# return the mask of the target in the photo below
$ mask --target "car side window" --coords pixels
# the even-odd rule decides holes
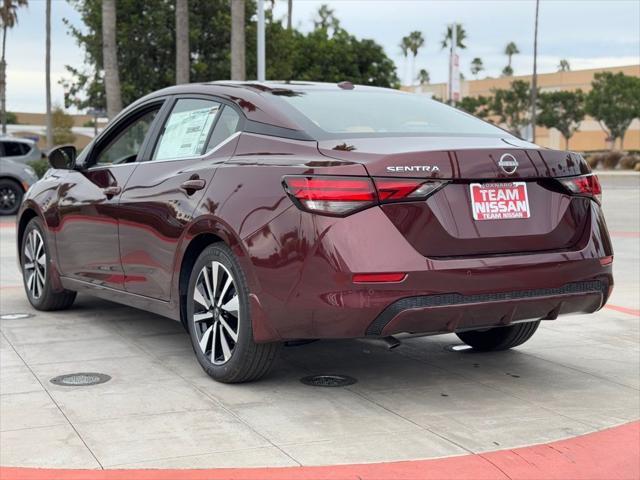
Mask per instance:
[[[186,98],[177,100],[166,122],[158,140],[152,160],[178,159],[198,156],[203,153],[212,126],[221,109],[221,104],[211,100]]]
[[[232,108],[228,106],[225,106],[214,128],[214,130],[207,145],[206,152],[208,152],[217,146],[240,129],[240,115]]]
[[[131,123],[125,128],[97,154],[93,163],[102,166],[114,165],[128,163],[135,161],[146,136],[161,106],[158,107],[143,114]]]
[[[10,157],[21,156],[26,155],[30,150],[29,146],[23,143],[17,142],[3,142],[4,152],[4,156]]]

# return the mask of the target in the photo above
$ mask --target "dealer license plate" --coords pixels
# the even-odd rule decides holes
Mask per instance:
[[[519,182],[497,183],[470,183],[471,205],[474,219],[479,221],[482,220],[494,220],[523,219],[530,218],[531,215],[527,193],[527,186],[525,182]]]

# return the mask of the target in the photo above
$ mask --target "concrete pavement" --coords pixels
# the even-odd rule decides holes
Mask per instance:
[[[15,262],[14,231],[9,219],[0,219],[0,314],[29,312],[33,318],[0,320],[0,465],[77,468],[204,468],[268,466],[329,465],[425,459],[513,448],[568,438],[640,419],[640,299],[640,177],[603,176],[605,211],[614,242],[616,287],[610,303],[613,307],[589,316],[568,316],[544,324],[527,344],[508,352],[482,354],[447,350],[448,346],[461,343],[452,335],[410,339],[392,352],[369,340],[328,341],[287,348],[272,374],[263,381],[245,385],[219,385],[204,374],[196,362],[187,335],[179,324],[161,317],[86,296],[79,297],[73,309],[63,312],[35,312],[27,303]],[[89,387],[67,387],[50,384],[51,377],[71,372],[101,372],[113,377],[108,383]],[[318,388],[301,385],[299,378],[314,373],[342,373],[358,379],[356,384],[342,388]]]

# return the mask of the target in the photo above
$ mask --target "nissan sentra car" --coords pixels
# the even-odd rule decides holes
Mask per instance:
[[[50,153],[51,170],[26,194],[17,219],[19,256],[27,298],[37,310],[56,310],[70,307],[79,291],[160,314],[182,322],[190,334],[197,360],[212,378],[226,383],[256,380],[267,373],[283,343],[302,340],[359,337],[390,338],[394,335],[456,333],[462,341],[479,351],[510,349],[530,339],[542,320],[552,320],[563,314],[592,313],[603,307],[611,292],[613,251],[601,207],[601,186],[580,154],[541,148],[490,124],[424,96],[350,84],[219,82],[176,86],[150,94],[124,109],[78,157],[73,147],[63,145]]]

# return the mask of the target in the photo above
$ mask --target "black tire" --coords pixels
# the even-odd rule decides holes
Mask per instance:
[[[215,380],[224,383],[238,383],[255,381],[267,374],[274,363],[281,347],[281,343],[258,343],[254,342],[247,283],[245,275],[230,249],[224,243],[216,243],[206,248],[197,258],[190,275],[185,310],[187,315],[186,322],[196,356],[204,371]],[[201,273],[207,268],[209,286],[214,294],[201,294],[206,287]],[[237,294],[234,305],[238,305],[235,316],[221,305],[230,305]],[[226,290],[215,285],[222,285],[230,277],[233,283]],[[213,269],[215,265],[216,271],[216,284],[213,283]],[[227,345],[227,353],[223,352],[222,341]],[[206,320],[196,320],[194,316],[196,312],[199,318],[206,317]],[[196,302],[194,295],[198,296],[201,301]],[[200,294],[195,292],[198,284]],[[237,340],[232,339],[234,331]],[[208,301],[212,295],[214,302]],[[207,302],[207,307],[202,301]]]
[[[465,343],[470,346],[475,350],[482,351],[496,351],[505,350],[516,347],[524,343],[531,338],[536,331],[540,324],[540,321],[532,321],[534,322],[519,323],[511,326],[494,328],[483,331],[470,331],[457,333],[457,336]]]
[[[24,193],[22,186],[17,182],[11,179],[4,178],[0,180],[0,215],[12,215],[17,212],[21,204]]]
[[[69,308],[73,303],[76,297],[76,291],[63,290],[57,292],[52,290],[51,273],[50,263],[51,259],[49,247],[47,244],[42,222],[39,217],[34,217],[27,225],[23,234],[20,255],[23,278],[23,282],[28,300],[35,309],[42,311],[46,311],[63,310]],[[40,268],[36,265],[37,261],[30,261],[27,252],[27,245],[31,239],[35,238],[34,233],[35,231],[42,241],[45,256]],[[31,274],[37,275],[35,268],[38,268],[42,279],[42,286],[34,291],[33,285],[30,281]],[[31,281],[36,281],[35,277]],[[34,265],[32,269],[30,265]]]

